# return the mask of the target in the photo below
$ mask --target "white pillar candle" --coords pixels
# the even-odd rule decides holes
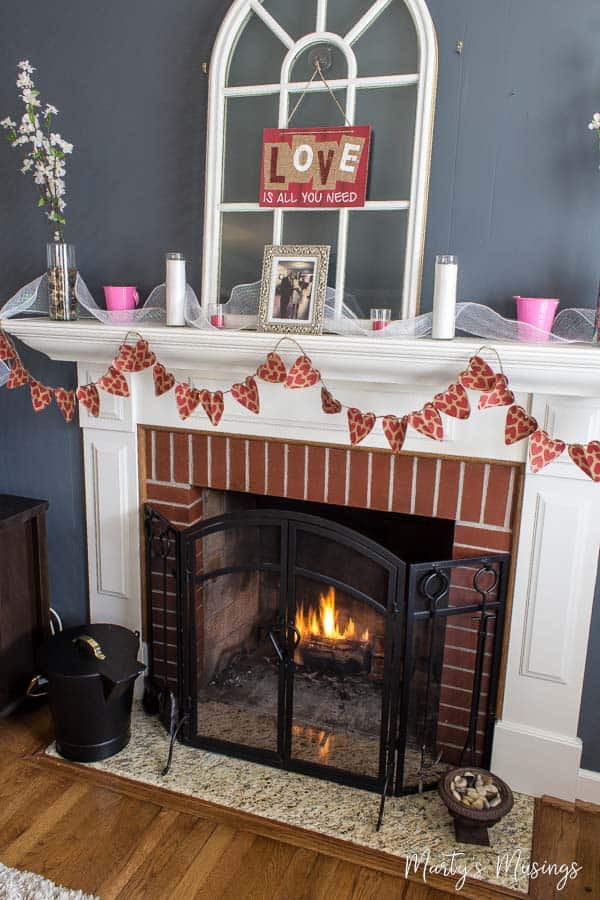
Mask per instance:
[[[185,326],[184,312],[186,288],[186,262],[183,254],[169,251],[166,255],[166,321],[168,326]]]
[[[455,319],[457,295],[458,267],[458,258],[452,254],[445,254],[436,256],[433,308],[432,339],[451,339],[455,337]]]

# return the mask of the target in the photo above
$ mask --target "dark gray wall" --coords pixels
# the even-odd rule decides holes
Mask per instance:
[[[516,293],[560,296],[565,305],[593,306],[600,272],[599,237],[600,179],[586,122],[600,105],[600,4],[593,0],[430,0],[440,46],[440,75],[422,308],[431,306],[433,254],[443,249],[455,249],[461,257],[461,294],[512,314],[511,296]],[[206,79],[201,72],[228,1],[216,0],[106,0],[101,4],[72,0],[3,0],[0,10],[0,117],[18,110],[13,82],[16,62],[27,57],[37,68],[42,95],[61,109],[58,130],[76,145],[68,175],[68,236],[77,244],[78,264],[93,292],[112,279],[139,284],[142,294],[163,278],[163,252],[174,246],[190,258],[190,281],[199,290],[200,282],[206,95]],[[72,619],[85,617],[83,518],[80,439],[76,427],[63,428],[56,409],[34,417],[26,393],[0,392],[0,489],[50,498],[52,601]],[[15,152],[0,146],[0,299],[43,270],[46,228],[29,180],[18,174]],[[31,368],[40,379],[60,383],[74,379],[72,367],[53,365],[31,353]],[[600,769],[600,735],[590,732],[585,765]],[[600,616],[595,617],[591,656],[600,657]],[[456,40],[464,39],[464,56],[455,54]],[[583,722],[596,715],[592,707]]]
[[[599,651],[600,647],[600,565],[599,563],[596,584],[594,607],[591,624],[589,648],[586,664],[584,688],[579,727],[579,735],[583,742],[583,750],[581,767],[595,771],[600,771],[600,657]]]

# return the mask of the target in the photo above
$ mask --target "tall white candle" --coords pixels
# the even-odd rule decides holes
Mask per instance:
[[[458,269],[458,258],[452,254],[445,254],[436,256],[433,308],[432,339],[452,339],[455,335],[455,319],[457,295]]]
[[[166,255],[166,321],[168,326],[185,326],[185,321],[184,311],[186,287],[186,262],[183,254],[169,251]]]

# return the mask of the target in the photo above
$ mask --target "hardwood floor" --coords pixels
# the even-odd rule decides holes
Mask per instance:
[[[136,797],[112,785],[108,788],[58,767],[39,762],[30,756],[49,740],[50,728],[46,709],[0,721],[0,861],[9,866],[34,871],[58,883],[99,895],[104,900],[176,900],[362,900],[442,900],[455,892],[452,882],[443,883],[441,890],[317,852],[172,807],[161,791],[152,790],[150,797]],[[597,807],[546,801],[539,804],[535,843],[538,859],[577,861],[585,866],[583,875],[562,892],[555,892],[555,879],[533,881],[531,897],[600,898],[600,818]],[[461,896],[487,898],[503,895],[482,887],[464,891]]]

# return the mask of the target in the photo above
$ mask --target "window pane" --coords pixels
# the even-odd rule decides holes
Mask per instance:
[[[350,215],[346,278],[346,291],[356,298],[364,316],[368,317],[370,308],[391,308],[395,313],[399,311],[402,294],[406,239],[407,211],[352,211]]]
[[[372,138],[370,160],[370,172],[367,199],[372,200],[408,200],[410,196],[410,187],[416,111],[417,93],[416,86],[370,89],[357,92],[356,115],[356,124],[372,124]]]
[[[373,4],[373,0],[328,0],[327,11],[327,30],[344,36]],[[397,2],[397,0],[392,0],[392,2]]]
[[[278,83],[280,79],[280,70],[287,49],[283,44],[255,13],[251,13],[234,49],[231,58],[226,84],[230,86],[237,85]]]
[[[276,127],[278,112],[278,97],[269,95],[258,97],[230,98],[226,101],[226,139],[223,202],[258,202],[262,152],[262,142],[263,128]]]
[[[293,244],[323,244],[331,247],[328,272],[328,285],[334,286],[335,282],[337,238],[339,215],[334,211],[314,210],[316,211],[304,211],[284,212],[283,219],[283,242]]]
[[[263,6],[278,22],[285,31],[292,37],[297,39],[314,30],[316,21],[316,0],[303,0],[299,2],[295,0],[263,0]]]
[[[418,43],[413,20],[405,4],[399,0],[393,0],[383,12],[354,44],[353,48],[357,58],[359,77],[391,74],[409,74],[418,72]]]
[[[326,91],[306,94],[293,118],[290,123],[290,127],[306,127],[334,125],[340,126],[345,124],[344,118],[330,94]],[[346,97],[345,89],[334,93],[343,110],[345,109]],[[292,111],[301,94],[291,94],[289,101],[289,111]]]
[[[262,263],[265,244],[272,244],[273,214],[267,211],[247,213],[225,213],[222,217],[222,237],[220,295],[221,300],[227,300],[233,287],[238,284],[255,282],[260,280],[262,272]]]

